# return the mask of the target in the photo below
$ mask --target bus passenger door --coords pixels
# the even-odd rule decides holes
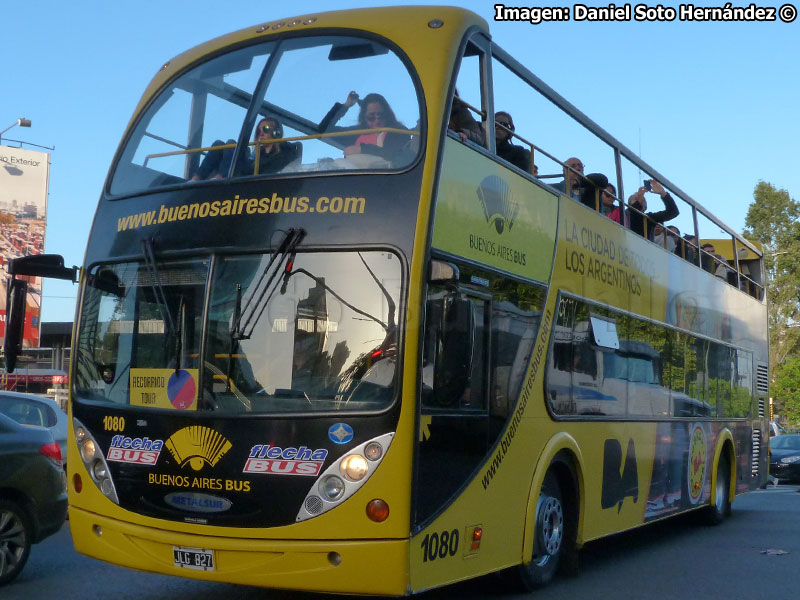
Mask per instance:
[[[415,525],[421,525],[438,512],[465,484],[471,474],[487,453],[489,421],[487,363],[489,355],[489,299],[459,291],[432,287],[426,303],[419,426],[415,476]]]

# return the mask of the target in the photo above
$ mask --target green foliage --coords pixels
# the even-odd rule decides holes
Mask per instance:
[[[800,356],[795,356],[785,360],[775,371],[775,380],[771,390],[775,397],[781,399],[783,404],[783,410],[782,414],[787,417],[788,421],[796,423],[800,422]]]
[[[800,412],[800,398],[791,401],[778,392],[776,381],[779,374],[786,368],[783,364],[789,357],[800,353],[800,247],[800,203],[791,198],[786,190],[778,190],[772,185],[763,181],[758,183],[754,191],[754,201],[750,206],[745,221],[746,227],[744,233],[747,238],[762,244],[767,278],[768,320],[770,343],[771,387],[770,394],[775,400],[776,412],[783,413],[789,410],[788,402],[797,402],[797,408],[790,409]]]

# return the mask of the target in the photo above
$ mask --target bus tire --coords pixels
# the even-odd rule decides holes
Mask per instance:
[[[25,565],[30,552],[33,536],[33,529],[29,517],[23,508],[16,503],[9,500],[0,500],[0,585],[6,584],[19,575]]]
[[[731,471],[728,457],[724,454],[721,456],[717,465],[717,471],[715,493],[715,501],[706,510],[706,520],[709,525],[717,525],[723,522],[731,513],[730,484]]]
[[[567,513],[564,505],[561,487],[555,475],[551,469],[545,476],[540,493],[537,508],[532,560],[527,564],[520,565],[519,570],[520,579],[524,587],[529,590],[539,588],[550,582],[556,574],[561,560],[565,553],[567,542],[566,537]]]

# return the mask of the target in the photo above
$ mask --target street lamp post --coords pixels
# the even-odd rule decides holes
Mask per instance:
[[[22,127],[31,127],[31,120],[24,118],[19,118],[12,124],[8,127],[1,131],[0,132],[0,141],[2,141],[2,135],[9,130],[18,125]]]

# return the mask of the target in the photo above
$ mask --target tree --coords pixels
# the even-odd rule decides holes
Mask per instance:
[[[771,395],[775,400],[776,412],[782,413],[792,405],[792,412],[800,412],[800,395],[783,396],[781,392],[791,389],[776,385],[784,370],[800,368],[800,362],[785,360],[800,353],[800,271],[800,203],[791,198],[786,190],[778,190],[772,185],[762,181],[754,189],[754,202],[750,205],[745,222],[744,236],[761,244],[764,252],[768,306],[768,321],[770,344],[769,358],[771,369]]]

